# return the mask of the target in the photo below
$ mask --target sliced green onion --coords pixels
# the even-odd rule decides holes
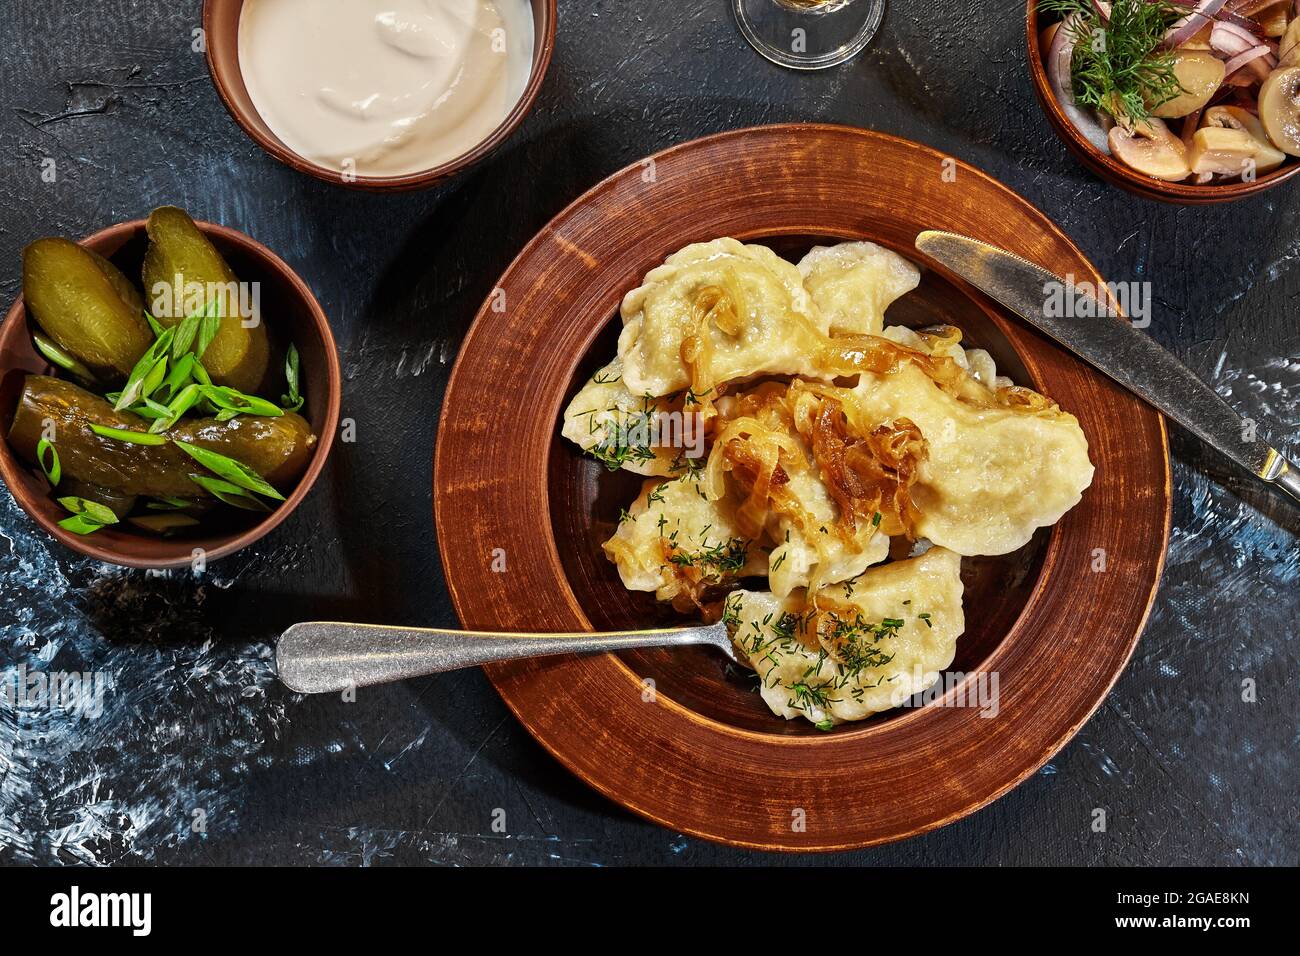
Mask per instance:
[[[281,408],[262,398],[248,395],[228,386],[203,386],[203,396],[221,411],[217,415],[218,420],[224,421],[239,414],[249,414],[270,417],[280,417],[285,413]]]
[[[118,523],[117,516],[107,507],[99,503],[78,497],[57,498],[58,503],[72,513],[72,516],[58,522],[59,526],[74,533],[84,535],[90,534],[105,526]]]
[[[251,468],[236,460],[196,445],[183,441],[177,440],[173,443],[195,459],[201,465],[220,477],[244,489],[278,500],[284,500],[283,496]]]
[[[160,389],[163,393],[163,397],[170,401],[193,377],[194,356],[190,353],[186,353],[171,363],[170,370]]]
[[[202,321],[198,329],[197,342],[193,352],[198,358],[203,355],[220,328],[221,318],[220,301],[219,297],[210,301],[207,305],[202,316]]]
[[[128,443],[153,446],[162,445],[168,441],[165,437],[144,432],[101,425],[90,422],[89,427],[96,434],[103,437]]]
[[[237,508],[258,511],[270,511],[270,507],[238,485],[208,475],[191,474],[189,478],[222,502]]]
[[[168,364],[168,357],[164,356],[159,358],[144,379],[141,386],[141,396],[146,398],[152,395],[161,385],[167,376]]]
[[[291,343],[286,353],[285,374],[289,394],[282,396],[282,403],[288,411],[298,411],[304,403],[300,390],[300,363],[299,354],[295,345]]]
[[[120,411],[136,403],[143,396],[152,394],[153,389],[145,389],[146,380],[156,376],[155,389],[166,372],[166,356],[174,334],[174,329],[165,329],[136,363],[114,405],[115,411]],[[162,364],[161,372],[155,370]]]
[[[153,421],[165,416],[167,414],[165,405],[160,407],[158,403],[151,400],[145,400],[145,402],[139,405],[133,406],[125,411],[138,416]]]
[[[148,510],[163,511],[168,511],[183,510],[192,506],[193,502],[187,499],[174,496],[160,496],[153,501],[147,502],[145,506]]]
[[[180,418],[194,406],[199,400],[203,386],[191,382],[183,388],[163,411],[163,415],[153,422],[149,429],[150,433],[157,434],[172,428]]]
[[[94,373],[86,366],[74,357],[63,350],[51,340],[38,331],[32,334],[33,342],[38,351],[52,364],[65,370],[77,378],[84,384],[93,387],[98,384]]]
[[[203,317],[202,313],[195,313],[185,318],[177,325],[170,352],[173,361],[178,360],[182,355],[187,354],[194,341],[199,328],[199,324]]]
[[[51,485],[56,487],[59,483],[61,478],[61,465],[57,450],[50,442],[43,438],[38,441],[36,452],[38,461],[44,473]],[[47,451],[51,459],[50,464],[46,464],[46,455]]]

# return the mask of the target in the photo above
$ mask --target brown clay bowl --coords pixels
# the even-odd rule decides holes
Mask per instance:
[[[1229,182],[1200,185],[1159,180],[1141,173],[1096,148],[1076,129],[1059,104],[1049,83],[1039,39],[1040,31],[1050,24],[1051,19],[1038,17],[1038,0],[1028,0],[1026,21],[1027,57],[1033,87],[1050,126],[1067,147],[1084,165],[1101,178],[1140,196],[1176,204],[1207,204],[1231,201],[1251,196],[1285,182],[1300,172],[1300,159],[1290,158],[1278,169],[1260,176],[1253,182]]]
[[[0,478],[33,521],[74,552],[103,561],[135,568],[167,568],[191,565],[198,548],[207,562],[226,556],[259,540],[285,520],[309,492],[327,460],[337,428],[341,393],[341,374],[335,345],[327,317],[307,286],[282,259],[252,238],[224,226],[200,221],[196,225],[211,240],[243,282],[260,282],[264,315],[274,316],[273,340],[295,343],[300,353],[302,384],[306,402],[301,412],[319,438],[307,469],[287,499],[265,517],[243,512],[226,516],[211,529],[201,527],[196,534],[162,538],[121,525],[104,528],[90,535],[72,534],[56,524],[68,514],[54,499],[41,472],[17,457],[3,437],[8,432],[25,373],[56,374],[56,370],[34,348],[22,296],[12,305],[0,329]],[[144,219],[107,227],[80,242],[110,259],[129,276],[138,276],[147,244]]]
[[[473,149],[450,161],[423,171],[392,177],[368,176],[342,177],[338,171],[316,164],[288,148],[264,122],[251,100],[243,79],[238,54],[238,29],[243,0],[204,0],[202,17],[208,67],[219,96],[236,123],[269,154],[294,169],[328,182],[369,191],[401,191],[430,187],[451,177],[484,159],[507,139],[522,122],[538,95],[554,50],[558,0],[531,0],[535,37],[530,77],[519,100],[498,127]]]
[[[945,229],[981,238],[1063,273],[1102,279],[1069,239],[1027,201],[972,167],[959,163],[955,181],[945,182],[942,154],[918,144],[861,129],[801,124],[740,130],[686,143],[613,175],[559,214],[521,253],[498,283],[509,305],[503,313],[486,303],[469,332],[447,388],[435,452],[434,507],[446,578],[458,615],[468,628],[543,631],[650,627],[673,618],[645,595],[628,593],[599,549],[640,482],[582,457],[558,435],[560,411],[586,375],[614,353],[620,299],[651,268],[685,244],[725,236],[766,244],[792,259],[816,242],[869,238],[926,266],[921,287],[890,309],[891,323],[956,323],[1014,378],[1048,394],[1080,419],[1097,473],[1081,504],[1015,555],[964,561],[966,624],[950,674],[999,673],[1000,703],[996,718],[953,705],[973,675],[938,701],[827,731],[773,717],[752,689],[752,681],[706,648],[547,659],[492,665],[488,676],[527,729],[570,770],[608,797],[668,828],[735,845],[782,850],[831,850],[865,846],[912,836],[971,813],[1027,778],[1072,736],[1100,704],[1129,657],[1148,614],[1162,567],[1169,526],[1170,480],[1164,421],[1150,408],[915,251],[914,238],[923,229]],[[1096,549],[1105,549],[1108,572],[1093,573]]]

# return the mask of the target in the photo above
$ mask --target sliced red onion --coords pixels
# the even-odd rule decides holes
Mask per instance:
[[[1078,28],[1079,16],[1076,12],[1063,20],[1057,28],[1045,59],[1045,63],[1050,85],[1062,109],[1076,129],[1092,146],[1109,155],[1110,151],[1106,133],[1089,113],[1079,108],[1074,97],[1071,67],[1075,43],[1074,30]]]
[[[1231,78],[1237,71],[1253,61],[1261,57],[1271,57],[1270,49],[1265,45],[1261,44],[1237,55],[1225,62],[1225,78]]]
[[[1238,27],[1257,37],[1263,37],[1263,27],[1256,21],[1231,11],[1223,10],[1216,18],[1222,21]]]
[[[1255,78],[1261,83],[1267,80],[1270,73],[1277,67],[1278,63],[1277,58],[1270,51],[1270,54],[1250,62],[1243,68],[1249,73],[1253,73]]]
[[[1210,42],[1212,49],[1226,59],[1242,54],[1255,47],[1258,43],[1258,39],[1247,31],[1228,23],[1216,21],[1211,31]]]
[[[1163,42],[1166,47],[1171,49],[1179,47],[1188,41],[1205,25],[1206,21],[1220,11],[1226,0],[1200,0],[1188,14],[1174,23],[1166,33]]]
[[[1092,0],[1092,5],[1103,22],[1109,23],[1111,18],[1111,4],[1102,0]]]

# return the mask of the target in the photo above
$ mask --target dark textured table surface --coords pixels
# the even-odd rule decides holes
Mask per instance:
[[[742,43],[724,0],[562,0],[557,50],[540,98],[528,121],[492,160],[440,190],[384,197],[341,190],[294,173],[263,154],[226,116],[193,43],[199,1],[111,0],[90,4],[1,0],[6,42],[0,63],[0,291],[7,305],[19,292],[19,249],[39,235],[82,235],[168,203],[248,232],[281,254],[311,285],[331,318],[344,367],[344,415],[356,421],[356,443],[338,444],[319,486],[287,523],[255,546],[204,571],[154,575],[77,559],[46,537],[0,492],[0,673],[89,670],[112,676],[97,718],[0,704],[0,863],[661,864],[780,862],[785,858],[719,847],[655,827],[605,801],[558,766],[512,718],[480,672],[463,672],[362,692],[355,703],[296,697],[274,682],[269,641],[288,623],[309,617],[454,626],[430,512],[431,456],[442,392],[468,322],[518,248],[555,213],[605,175],[660,148],[707,133],[774,121],[825,119],[914,138],[985,169],[1047,211],[1111,280],[1150,280],[1156,301],[1150,331],[1295,458],[1300,397],[1300,185],[1222,208],[1178,208],[1136,199],[1091,177],[1064,152],[1035,103],[1024,64],[1023,6],[1007,1],[940,5],[891,0],[883,28],[866,53],[841,68],[806,76],[769,65]],[[984,811],[919,839],[870,851],[789,862],[897,864],[1295,864],[1300,858],[1296,683],[1300,513],[1173,430],[1175,501],[1167,571],[1145,636],[1109,699],[1073,741],[1034,777]]]

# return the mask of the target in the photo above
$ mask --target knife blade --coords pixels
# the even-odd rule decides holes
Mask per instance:
[[[1247,421],[1176,358],[1120,314],[1115,305],[1106,303],[1061,277],[1017,255],[970,237],[929,229],[917,235],[916,247],[1151,405],[1257,477],[1286,491],[1295,500],[1300,502],[1300,469],[1255,433],[1254,423]]]

